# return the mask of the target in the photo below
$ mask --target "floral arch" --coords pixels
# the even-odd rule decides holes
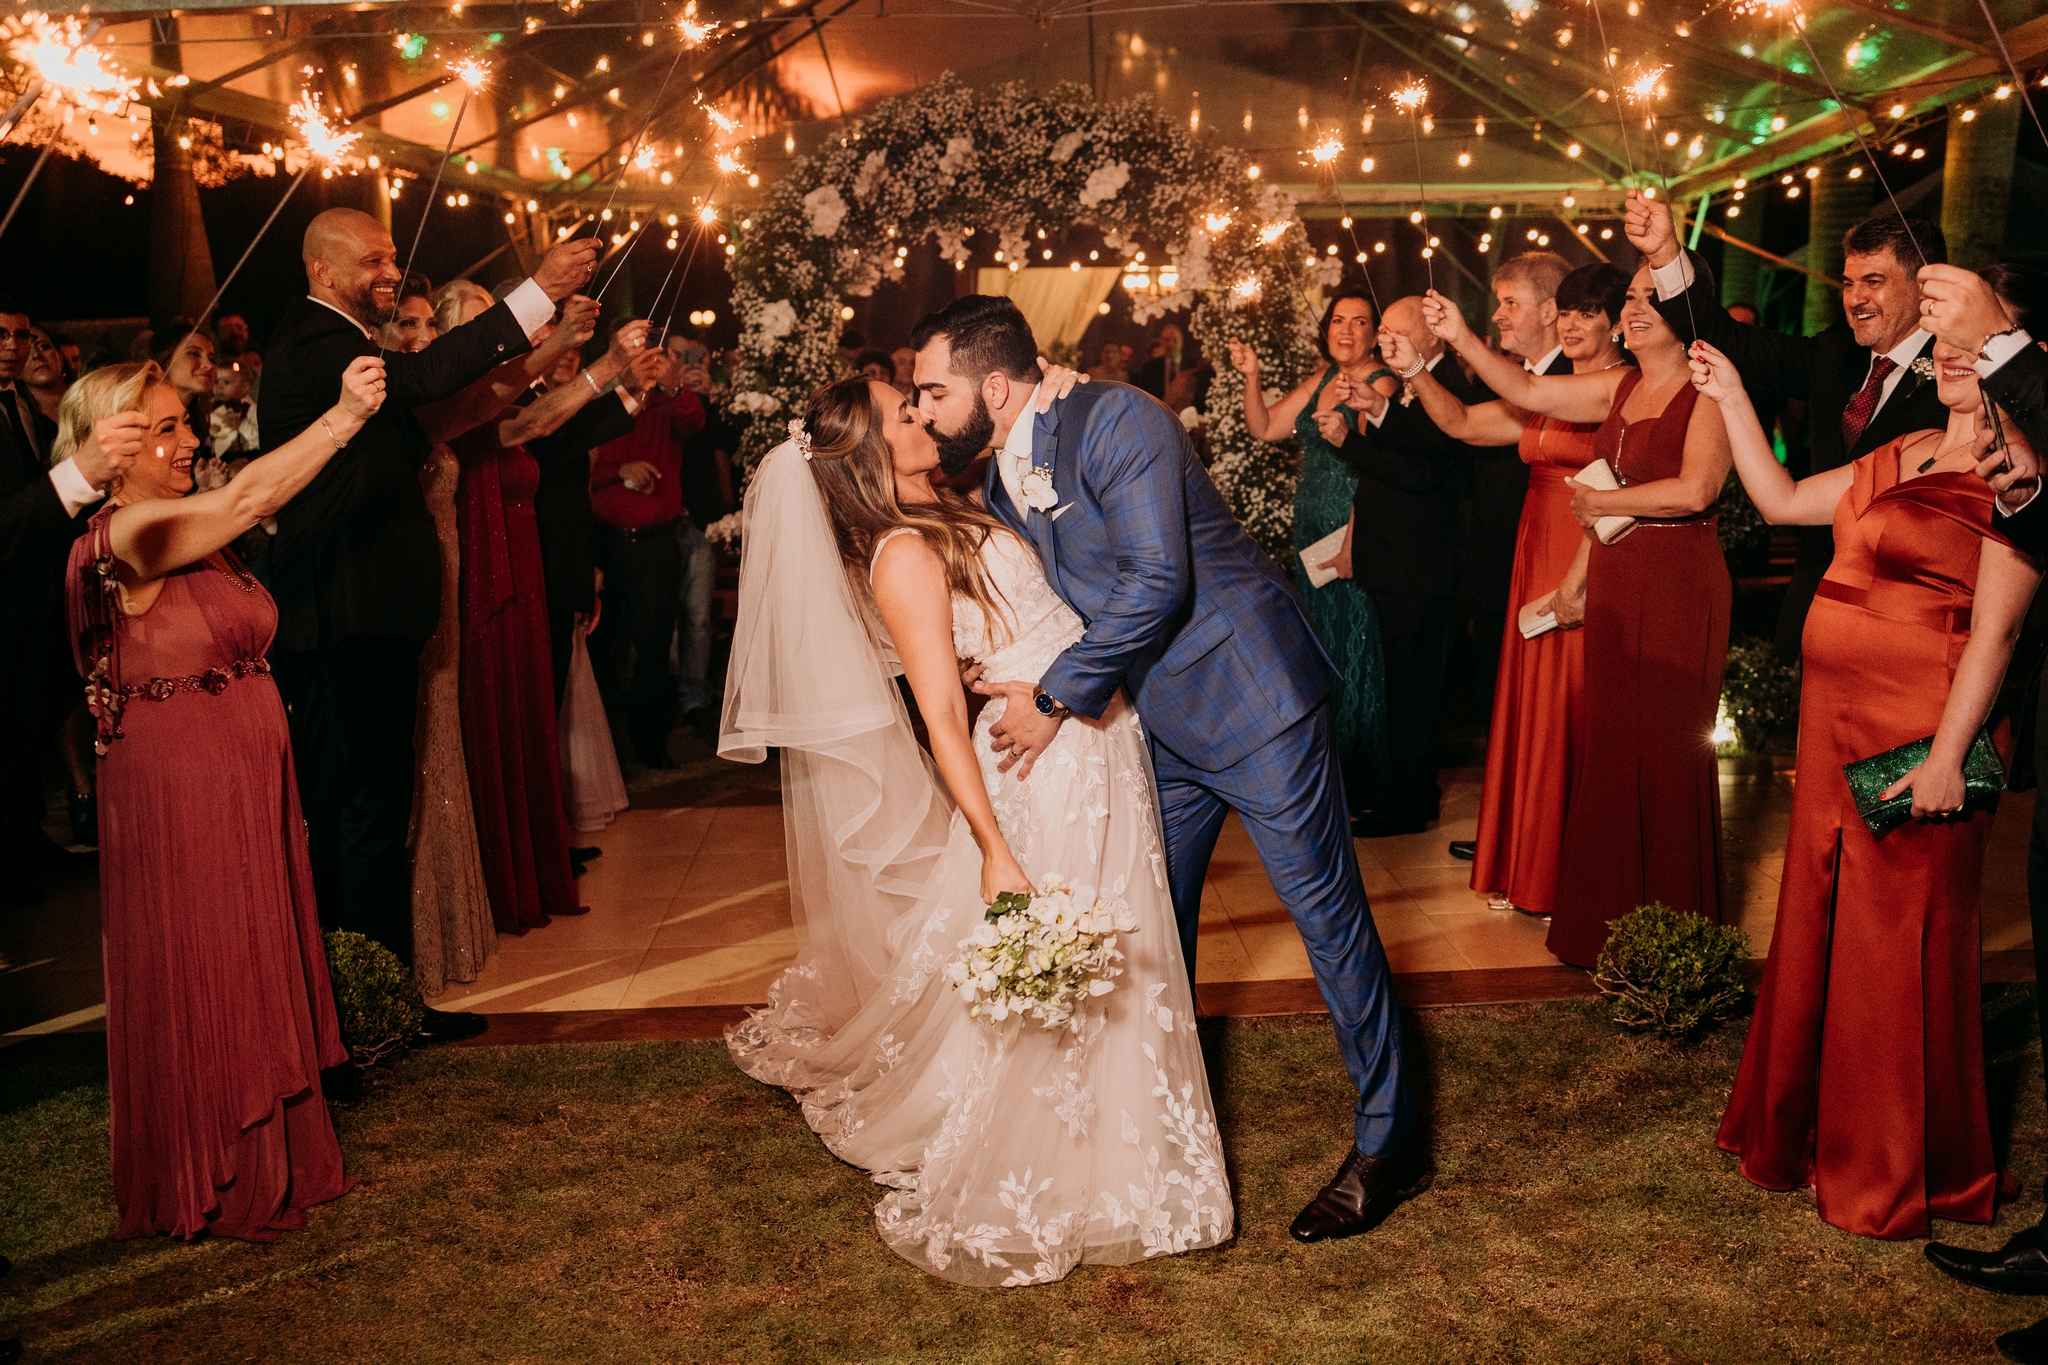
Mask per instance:
[[[786,420],[765,420],[801,405],[836,373],[842,301],[903,277],[898,249],[928,239],[964,269],[975,233],[993,230],[1006,261],[1025,259],[1036,235],[1092,226],[1127,260],[1143,250],[1174,262],[1175,287],[1138,301],[1137,321],[1191,308],[1190,334],[1219,373],[1206,402],[1213,478],[1255,538],[1277,558],[1288,553],[1295,465],[1283,448],[1252,440],[1243,422],[1241,385],[1232,383],[1225,339],[1235,336],[1256,348],[1270,383],[1291,385],[1316,362],[1310,293],[1335,283],[1342,269],[1336,258],[1314,256],[1290,195],[1263,185],[1235,151],[1198,142],[1141,98],[1099,105],[1077,84],[1040,92],[1016,83],[979,93],[949,76],[912,94],[883,102],[830,147],[796,161],[763,208],[728,226],[735,247],[733,307],[743,326],[733,409],[754,420],[742,448],[748,470],[776,442]]]

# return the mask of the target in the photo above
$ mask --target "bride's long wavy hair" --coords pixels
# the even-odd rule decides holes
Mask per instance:
[[[824,498],[844,565],[862,592],[866,593],[874,548],[892,529],[905,528],[918,532],[941,557],[949,590],[978,604],[994,632],[1008,633],[1015,625],[1008,603],[986,574],[979,552],[994,534],[1009,532],[1002,522],[974,502],[934,481],[937,503],[902,504],[896,497],[891,451],[883,429],[888,415],[876,404],[867,379],[853,376],[823,387],[812,397],[804,421],[811,440],[811,472]]]

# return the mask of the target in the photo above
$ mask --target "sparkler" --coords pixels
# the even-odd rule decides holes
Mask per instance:
[[[1656,101],[1668,93],[1663,81],[1668,65],[1639,68],[1623,91],[1627,98],[1647,111],[1646,119],[1668,210],[1672,203],[1668,173],[1657,128],[1655,107]],[[1699,333],[1693,311],[1692,295],[1689,288],[1684,294],[1691,336],[1687,342],[1688,347],[1698,339]],[[1674,216],[1673,231],[1676,237],[1678,222]],[[1680,240],[1679,245],[1682,254],[1686,248]]]
[[[604,207],[606,215],[610,211],[641,142],[660,109],[662,97],[677,67],[684,49],[680,45],[651,105],[646,119],[635,136],[626,156],[621,161],[618,174]]]
[[[1603,68],[1611,70],[1615,59],[1610,55],[1612,51],[1608,43],[1604,28],[1604,19],[1599,8],[1598,0],[1588,0],[1589,7],[1592,11],[1600,37]],[[1620,121],[1621,136],[1625,160],[1631,179],[1634,175],[1633,159],[1627,132],[1627,120],[1624,116]]]
[[[2039,133],[2048,141],[2048,129],[2044,129],[2041,118],[2028,93],[2028,83],[2019,71],[2007,47],[2004,37],[1993,16],[1986,0],[1979,0],[1980,6],[2001,56],[2012,79],[2014,90],[2023,101]]]
[[[89,45],[101,24],[95,19],[88,28],[69,16],[60,22],[33,10],[6,22],[4,29],[11,58],[35,73],[23,94],[6,114],[6,135],[45,91],[53,94],[62,103],[91,112],[114,112],[132,99],[141,82],[110,66],[108,55]],[[0,223],[0,236],[4,234],[58,143],[54,133],[43,147]]]
[[[1819,57],[1807,33],[1805,17],[1793,0],[1746,0],[1734,7],[1737,14],[1760,14],[1788,19],[1839,109],[1844,112],[1852,136],[1884,190],[1916,253],[1924,262],[1926,258],[1911,230],[1909,221],[1871,147],[1862,134],[1860,126],[1863,111],[1844,101],[1826,66]]]
[[[1392,94],[1392,100],[1409,118],[1418,179],[1419,209],[1425,242],[1424,256],[1430,290],[1434,289],[1433,266],[1433,250],[1428,244],[1430,236],[1426,207],[1426,196],[1418,119],[1419,110],[1427,100],[1427,88],[1422,80],[1418,79]]]
[[[404,281],[410,274],[438,191],[438,187],[471,98],[485,86],[489,75],[489,66],[472,58],[466,58],[461,62],[450,65],[448,69],[463,87],[463,95],[455,114],[443,156],[438,162],[403,270],[399,287],[394,290],[394,303],[385,321],[386,326],[395,318]],[[378,358],[382,359],[386,349],[380,342]]]
[[[255,249],[296,191],[323,162],[331,165],[350,153],[360,139],[360,134],[347,133],[329,124],[312,92],[308,91],[290,109],[296,130],[308,148],[308,162],[293,180],[200,314],[193,319],[190,330],[179,343],[179,350],[201,329]]]
[[[1359,246],[1351,213],[1338,185],[1333,163],[1346,149],[1336,132],[1332,131],[1323,137],[1308,154],[1322,172],[1329,175],[1328,189],[1341,208],[1343,225],[1349,234],[1377,316],[1381,310],[1365,254]],[[1216,215],[1210,215],[1209,223],[1212,234],[1228,226],[1229,218],[1224,216],[1219,227]],[[1369,132],[1371,117],[1369,113],[1365,118],[1364,125]]]

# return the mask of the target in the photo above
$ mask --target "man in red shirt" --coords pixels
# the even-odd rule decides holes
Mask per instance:
[[[665,360],[635,419],[634,432],[597,448],[591,472],[591,509],[597,520],[598,561],[604,575],[604,607],[591,643],[601,678],[613,699],[624,697],[629,739],[641,764],[654,768],[674,768],[666,746],[676,698],[676,684],[670,666],[670,646],[676,627],[681,564],[678,531],[683,508],[680,474],[683,443],[704,427],[707,417],[698,395],[686,388],[673,388],[672,362]]]

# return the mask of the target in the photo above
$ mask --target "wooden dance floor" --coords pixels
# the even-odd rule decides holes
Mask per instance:
[[[578,837],[604,850],[578,884],[592,913],[499,941],[499,951],[474,983],[453,986],[432,1004],[495,1016],[480,1044],[576,1039],[714,1036],[764,992],[796,950],[783,856],[782,812],[769,788],[717,793],[708,804],[629,809],[603,834]],[[1587,974],[1558,964],[1544,948],[1546,922],[1493,909],[1466,885],[1471,867],[1448,856],[1449,840],[1473,837],[1479,771],[1446,771],[1444,820],[1427,834],[1358,842],[1367,889],[1404,1005],[1423,1006],[1539,999],[1590,992]],[[1199,1006],[1207,1014],[1254,1015],[1321,1010],[1304,949],[1241,827],[1226,824],[1205,892],[1197,969]],[[40,907],[0,914],[0,1035],[102,1028],[96,888],[84,877]],[[1794,773],[1782,769],[1767,775],[1722,775],[1728,903],[1759,958],[1769,945]],[[1985,874],[1983,932],[1988,980],[2030,979],[2032,973],[2024,859],[2034,796],[2007,794],[1999,811]]]

